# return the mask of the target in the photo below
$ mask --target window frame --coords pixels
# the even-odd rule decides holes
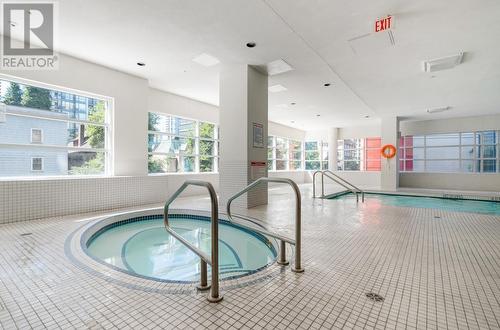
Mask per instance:
[[[43,133],[43,129],[39,128],[31,128],[31,132],[30,143],[33,144],[43,144],[43,139],[44,135]],[[33,138],[34,134],[32,133],[35,131],[39,131],[40,133],[40,141],[34,141]]]
[[[160,172],[156,173],[148,171],[148,175],[168,175],[191,174],[211,174],[218,173],[219,169],[219,161],[220,157],[219,153],[220,133],[220,129],[218,124],[210,121],[190,118],[158,111],[148,111],[147,113],[148,119],[150,113],[165,117],[169,117],[194,122],[194,137],[189,137],[166,132],[150,130],[148,126],[147,135],[147,141],[149,141],[149,135],[167,136],[182,139],[193,139],[194,143],[193,154],[186,154],[181,156],[174,153],[149,151],[149,144],[147,145],[148,165],[149,163],[149,157],[155,155],[178,159],[177,157],[187,158],[194,157],[194,171],[184,171],[184,169],[179,166],[179,171],[175,172]],[[214,126],[214,134],[213,138],[201,137],[200,132],[200,124],[202,123],[210,124]],[[200,152],[200,141],[206,141],[213,142],[213,155],[202,155]],[[200,162],[202,157],[212,158],[213,167],[212,171],[200,171]]]
[[[304,141],[277,135],[268,135],[267,146],[267,155],[268,171],[273,172],[287,172],[304,171]],[[290,145],[291,142],[298,142],[300,145],[300,159],[293,158],[293,153],[291,152]],[[277,158],[277,139],[282,139],[284,143],[285,148],[284,153],[285,154],[284,158]],[[300,169],[292,169],[290,166],[290,162],[300,162]],[[285,169],[277,169],[277,161],[285,162]],[[272,141],[272,145],[269,145],[269,139],[273,140]],[[269,158],[269,152],[271,149],[271,158]]]
[[[399,146],[398,153],[399,165],[398,163],[399,172],[404,173],[443,173],[466,174],[496,174],[500,173],[500,130],[489,129],[491,130],[478,130],[440,133],[405,135],[400,137],[404,142],[403,146]],[[437,135],[443,135],[445,134],[458,134],[458,144],[438,145],[427,146],[428,136]],[[449,158],[429,159],[428,154],[428,149],[435,148],[458,148],[458,158]],[[458,161],[458,171],[432,171],[428,169],[428,162],[439,162],[442,161]],[[478,139],[482,136],[478,134],[485,132],[495,132],[495,140],[493,144],[484,144]],[[497,157],[484,157],[478,155],[479,148],[493,146]],[[414,170],[406,171],[407,161],[419,161],[423,162],[423,170],[416,171]],[[416,146],[406,147],[406,138],[409,137],[416,137],[423,138],[423,146]],[[412,149],[412,155],[415,154],[414,149],[423,149],[423,158],[406,158],[407,149]],[[494,161],[496,168],[494,172],[484,172],[484,160]],[[470,158],[463,158],[463,150],[466,148],[472,148],[473,153]],[[463,171],[464,162],[472,162],[473,167],[471,171]],[[464,143],[463,135],[469,135],[473,134],[472,139],[474,143]],[[403,169],[400,168],[402,164]]]
[[[44,172],[44,157],[31,157],[31,172],[40,173],[40,172]],[[40,159],[40,170],[37,170],[33,168],[35,158],[36,159]]]
[[[44,133],[42,128],[42,136],[41,143],[33,143],[30,135],[30,143],[0,143],[0,150],[2,146],[11,147],[34,148],[39,144],[41,148],[53,150],[67,150],[69,155],[69,151],[79,151],[100,153],[104,153],[104,171],[100,174],[71,174],[68,167],[67,174],[51,175],[44,175],[43,177],[54,179],[65,178],[78,178],[101,177],[114,176],[114,170],[112,164],[113,154],[112,127],[114,108],[114,98],[102,95],[79,90],[21,78],[0,73],[0,81],[4,82],[15,83],[26,86],[30,86],[48,90],[52,92],[59,92],[89,99],[94,99],[105,103],[104,116],[104,121],[100,123],[68,117],[67,119],[57,118],[52,118],[47,116],[15,113],[9,112],[6,106],[5,117],[12,116],[37,119],[58,122],[72,123],[80,125],[89,125],[103,127],[105,131],[104,134],[104,148],[75,147],[64,145],[53,145],[44,143]],[[32,178],[31,176],[0,176],[1,179]],[[38,110],[59,113],[63,112],[48,109],[40,109]],[[34,178],[39,179],[40,175]],[[41,158],[39,157],[30,157],[33,158]],[[30,171],[33,172],[41,172],[39,171]],[[30,131],[32,135],[32,128]],[[43,156],[42,163],[44,163]]]

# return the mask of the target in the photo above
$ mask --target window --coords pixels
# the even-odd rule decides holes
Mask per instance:
[[[148,173],[155,173],[199,172],[218,172],[218,128],[215,124],[204,122],[168,115],[150,112],[148,115]]]
[[[400,143],[399,154],[400,162],[399,166],[401,172],[459,172],[494,173],[499,172],[498,141],[498,131],[482,131],[478,132],[450,133],[415,136],[405,136],[400,138]]]
[[[107,173],[107,162],[109,158],[108,139],[108,100],[82,95],[77,95],[71,92],[56,90],[13,81],[0,80],[0,93],[1,101],[6,104],[5,109],[5,120],[0,122],[0,177],[24,176],[41,175],[37,172],[43,171],[43,176],[70,175],[101,175]],[[62,95],[72,100],[65,103],[62,102]]]
[[[34,171],[43,171],[43,158],[39,157],[33,157],[35,158],[31,158],[31,170]]]
[[[37,129],[33,128],[31,130],[31,143],[42,143],[43,139],[43,132],[41,129]]]
[[[304,143],[305,155],[305,170],[317,170],[324,169],[324,170],[328,169],[328,145],[326,142],[318,141],[308,141]]]
[[[372,138],[361,138],[338,140],[337,155],[337,169],[341,171],[381,171],[381,154],[380,156],[381,141],[381,137],[374,137]]]
[[[282,137],[268,136],[268,170],[273,171],[281,171],[288,170],[293,171],[302,169],[302,142],[300,141],[284,138]]]

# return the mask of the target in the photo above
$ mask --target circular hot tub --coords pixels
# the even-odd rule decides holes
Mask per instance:
[[[82,238],[82,246],[85,252],[94,259],[115,269],[140,277],[162,281],[177,282],[195,282],[200,280],[200,258],[165,230],[162,215],[146,215],[112,221],[101,221],[87,229]],[[277,252],[277,246],[275,240],[225,220],[219,220],[219,275],[221,279],[232,279],[254,273],[267,267],[276,260]],[[190,214],[175,214],[169,215],[170,226],[186,240],[209,255],[211,251],[211,240],[210,217]]]

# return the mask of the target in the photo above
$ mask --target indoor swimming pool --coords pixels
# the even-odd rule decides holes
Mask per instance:
[[[454,199],[435,197],[400,195],[370,193],[365,193],[365,203],[370,204],[375,204],[392,206],[436,209],[448,211],[500,215],[500,202],[458,199]],[[351,201],[355,201],[356,197],[352,194],[345,194],[329,198],[331,199]]]
[[[200,258],[165,230],[162,216],[144,216],[114,223],[103,227],[90,236],[88,240],[82,242],[82,246],[91,257],[112,267],[137,276],[158,280],[181,282],[191,282],[198,281],[200,277]],[[277,251],[276,244],[261,234],[223,220],[219,220],[219,267],[221,279],[234,278],[250,274],[262,269],[276,261]],[[211,244],[210,218],[201,216],[187,215],[174,215],[169,218],[170,226],[186,240],[210,256]]]

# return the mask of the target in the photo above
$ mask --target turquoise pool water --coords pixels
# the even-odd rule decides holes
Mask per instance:
[[[155,279],[184,282],[199,281],[200,273],[200,258],[181,243],[165,231],[162,217],[152,219],[136,221],[112,227],[91,238],[87,247],[87,251],[91,256],[112,266],[133,274]],[[219,222],[219,260],[220,278],[240,276],[252,273],[272,263],[276,258],[276,251],[273,245],[266,237],[238,226],[233,225],[226,222]],[[185,239],[209,255],[211,250],[210,220],[179,218],[170,219],[170,226]]]
[[[373,194],[365,194],[365,203],[373,203],[381,205],[386,205],[404,207],[427,208],[459,212],[480,213],[485,214],[500,215],[500,203],[496,202],[469,200],[460,200],[440,198],[413,196],[378,194]],[[348,200],[355,200],[354,194],[346,194],[338,197],[334,197],[331,199]]]

